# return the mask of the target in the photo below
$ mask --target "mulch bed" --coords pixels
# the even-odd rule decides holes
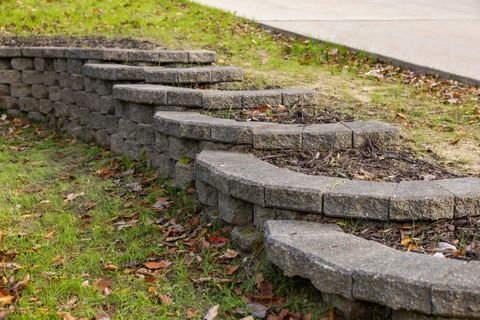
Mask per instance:
[[[309,221],[324,223],[335,223],[341,227],[344,231],[366,239],[378,242],[401,251],[409,251],[441,257],[465,260],[480,260],[480,216],[459,218],[460,219],[409,223],[390,223],[354,220],[342,220],[310,214],[304,218]]]
[[[221,118],[233,119],[239,121],[276,122],[274,123],[295,124],[308,124],[323,123],[350,122],[354,120],[352,116],[342,114],[321,103],[323,107],[319,106],[300,106],[286,107],[282,105],[272,106],[267,104],[251,109],[227,110],[210,111],[208,115]]]
[[[148,41],[129,38],[109,38],[97,36],[72,37],[68,36],[30,36],[26,37],[18,36],[0,36],[0,46],[22,47],[31,46],[80,47],[103,48],[141,49],[145,50],[156,49],[161,49],[160,45]]]
[[[415,180],[431,180],[457,177],[461,176],[450,169],[427,161],[415,158],[411,152],[399,149],[384,150],[371,146],[370,148],[362,149],[353,149],[341,151],[290,150],[272,151],[255,151],[256,156],[279,167],[284,167],[299,172],[312,175],[320,175],[361,180],[395,182]]]

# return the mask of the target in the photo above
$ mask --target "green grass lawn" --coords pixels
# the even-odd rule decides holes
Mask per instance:
[[[8,319],[73,319],[89,319],[105,314],[112,319],[188,319],[202,319],[212,305],[220,305],[219,319],[238,319],[250,314],[245,304],[256,300],[254,296],[266,293],[276,304],[273,313],[282,308],[306,314],[311,313],[315,319],[328,310],[320,304],[318,295],[308,283],[286,278],[266,263],[264,256],[222,258],[223,254],[231,249],[228,240],[228,230],[202,222],[196,208],[193,194],[170,187],[169,182],[158,179],[140,163],[112,157],[109,153],[96,147],[69,140],[35,127],[24,128],[24,124],[17,120],[15,124],[0,121],[0,183],[1,187],[0,200],[0,271],[5,280],[0,285],[0,319],[3,311],[9,313]],[[21,280],[28,280],[24,289],[15,291],[15,287]],[[4,303],[8,296],[14,297],[15,301]],[[14,134],[7,134],[9,128],[15,128]],[[263,300],[261,305],[270,305]]]
[[[360,54],[354,55],[341,47],[288,38],[263,30],[255,24],[221,11],[183,0],[146,0],[142,1],[120,0],[99,1],[95,0],[78,1],[74,0],[5,0],[0,3],[0,14],[0,35],[100,35],[110,37],[131,37],[149,40],[169,48],[205,48],[219,52],[219,64],[231,64],[243,67],[247,72],[247,85],[264,86],[268,85],[297,86],[301,85],[316,88],[327,97],[321,101],[324,106],[350,113],[361,119],[372,118],[388,121],[403,128],[404,143],[409,144],[428,157],[428,150],[437,153],[448,162],[460,163],[468,173],[480,174],[480,106],[477,89],[456,84],[442,82],[430,77],[418,77],[403,73],[381,79],[364,74],[375,66],[371,60]],[[337,104],[338,99],[344,103]]]

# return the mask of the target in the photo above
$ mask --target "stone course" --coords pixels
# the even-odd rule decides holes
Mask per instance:
[[[233,225],[232,236],[236,245],[244,251],[250,251],[261,238],[260,231],[266,230],[268,257],[289,275],[298,275],[311,279],[313,284],[348,314],[368,314],[375,312],[390,314],[392,319],[425,319],[480,318],[479,302],[478,264],[439,260],[426,256],[401,254],[387,247],[342,233],[337,227],[296,221],[274,221],[283,219],[298,220],[308,214],[387,221],[433,220],[457,218],[480,214],[480,179],[470,178],[392,183],[359,181],[301,174],[274,166],[247,153],[251,149],[274,149],[336,150],[365,147],[371,143],[386,145],[399,138],[398,128],[378,121],[362,121],[327,124],[299,125],[238,121],[216,118],[194,111],[200,109],[252,108],[264,104],[292,106],[308,106],[316,103],[316,91],[307,89],[281,89],[234,91],[191,88],[222,82],[242,81],[243,73],[240,68],[207,66],[215,61],[215,52],[201,50],[140,50],[38,47],[13,48],[0,47],[0,110],[13,117],[22,116],[48,124],[84,141],[93,142],[133,159],[143,159],[163,177],[171,178],[179,188],[186,188],[195,184],[199,200],[209,217]]]

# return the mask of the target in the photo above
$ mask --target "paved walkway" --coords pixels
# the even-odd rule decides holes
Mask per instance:
[[[235,12],[239,15],[254,20],[268,27],[342,45],[372,53],[386,60],[416,68],[420,71],[431,71],[480,85],[480,1],[474,0],[296,0],[196,0],[200,3]]]

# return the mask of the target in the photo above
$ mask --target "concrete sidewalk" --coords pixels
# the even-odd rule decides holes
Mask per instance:
[[[254,20],[270,28],[338,44],[372,53],[385,61],[389,61],[402,66],[412,67],[421,72],[437,73],[442,76],[480,85],[480,1],[475,0],[313,0],[196,0],[197,2],[234,12],[243,17]]]

